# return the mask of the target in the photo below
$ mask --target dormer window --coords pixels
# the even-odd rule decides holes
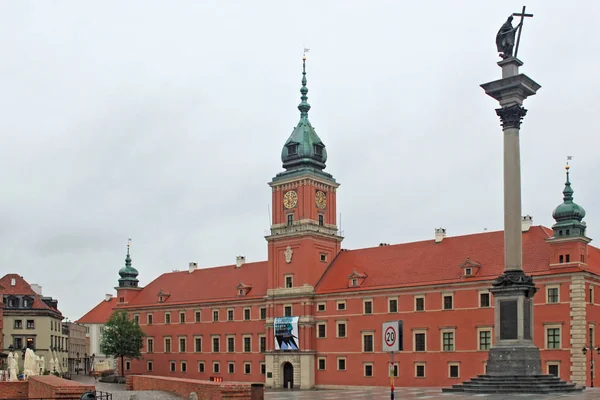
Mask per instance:
[[[316,155],[321,156],[323,155],[323,145],[321,144],[315,144],[314,147],[314,151]]]
[[[298,153],[298,144],[289,144],[288,147],[288,155],[297,155]]]
[[[31,308],[33,304],[33,303],[32,299],[28,298],[24,298],[23,303],[23,307],[26,308]]]
[[[471,260],[470,257],[466,257],[468,258],[460,265],[460,267],[463,271],[463,276],[466,277],[471,277],[476,276],[476,275],[482,266],[479,262]]]
[[[471,276],[472,274],[472,269],[470,268],[465,268],[465,275],[467,276]]]
[[[353,278],[352,281],[352,286],[358,286],[358,280],[357,278]]]
[[[364,281],[367,277],[367,275],[362,273],[358,273],[355,269],[352,274],[348,277],[348,286],[351,287],[357,287],[361,286]]]

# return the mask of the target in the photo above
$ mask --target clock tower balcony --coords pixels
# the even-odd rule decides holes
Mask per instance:
[[[295,221],[291,224],[276,224],[272,225],[269,233],[267,230],[265,238],[268,241],[275,240],[279,238],[299,236],[300,235],[310,234],[330,238],[334,238],[341,242],[343,239],[343,231],[339,230],[336,225],[321,225],[317,222],[312,220],[298,220],[300,221]]]

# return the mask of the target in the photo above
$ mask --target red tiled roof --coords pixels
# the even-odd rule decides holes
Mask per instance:
[[[109,301],[104,300],[91,310],[83,316],[76,322],[83,324],[102,324],[106,323],[113,312],[113,308],[116,306],[117,302],[116,298],[112,297]]]
[[[503,273],[504,265],[504,231],[497,231],[445,238],[439,244],[432,240],[354,250],[346,250],[340,253],[327,270],[317,285],[316,292],[322,293],[347,289],[348,282],[347,277],[355,270],[368,276],[361,285],[361,289],[408,286],[437,283],[448,283],[468,279],[490,279]],[[551,255],[551,246],[544,240],[552,236],[552,231],[542,226],[532,226],[528,232],[523,233],[523,266],[527,274],[537,274],[549,271],[549,263]],[[482,265],[474,278],[464,278],[461,266],[468,259]],[[594,269],[600,268],[600,250],[590,247],[589,263],[595,262]]]
[[[35,309],[49,310],[62,315],[59,311],[49,306],[41,300],[40,296],[33,290],[28,282],[21,276],[17,274],[8,274],[0,279],[0,287],[2,287],[2,295],[30,295],[34,300],[32,308]],[[11,285],[13,278],[15,281],[15,285]]]
[[[136,306],[156,304],[159,291],[171,294],[164,303],[169,304],[192,302],[234,300],[238,297],[236,287],[242,282],[251,288],[247,295],[242,298],[247,299],[260,298],[266,295],[267,281],[267,261],[251,263],[245,263],[239,269],[232,265],[210,268],[197,269],[190,274],[187,270],[163,274],[146,286],[128,305]]]

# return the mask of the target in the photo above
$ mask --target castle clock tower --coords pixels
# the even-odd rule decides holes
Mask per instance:
[[[315,354],[315,342],[313,303],[314,287],[340,250],[341,238],[336,223],[336,192],[339,185],[331,174],[324,171],[327,158],[326,148],[308,119],[308,112],[311,107],[307,101],[306,57],[303,57],[303,64],[300,111],[300,120],[283,146],[281,155],[284,171],[276,175],[269,184],[272,189],[272,223],[270,234],[265,238],[268,242],[267,343],[266,361],[267,371],[266,383],[268,387],[291,387],[305,389],[314,388]],[[292,317],[290,326],[298,325],[292,331],[297,349],[281,348],[280,335],[276,338],[276,318]]]

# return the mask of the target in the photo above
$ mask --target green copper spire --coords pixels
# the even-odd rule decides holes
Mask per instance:
[[[127,252],[125,260],[125,266],[119,270],[119,274],[121,278],[119,280],[119,287],[137,287],[139,282],[137,278],[139,274],[137,270],[132,267],[132,260],[130,256],[130,245],[131,239],[129,239],[127,246]]]
[[[300,114],[300,120],[283,147],[281,157],[283,163],[283,167],[288,171],[297,171],[304,170],[321,171],[326,167],[327,154],[324,144],[318,136],[315,130],[308,119],[308,112],[311,108],[307,95],[308,92],[306,74],[306,56],[303,56],[303,62],[301,96],[301,101],[298,107]]]
[[[571,186],[570,177],[570,167],[567,162],[566,168],[566,178],[565,187],[563,191],[563,203],[556,207],[552,215],[556,222],[556,223],[553,227],[555,237],[568,236],[581,236],[585,235],[586,224],[582,221],[586,214],[584,208],[573,202],[573,197],[574,191]]]

